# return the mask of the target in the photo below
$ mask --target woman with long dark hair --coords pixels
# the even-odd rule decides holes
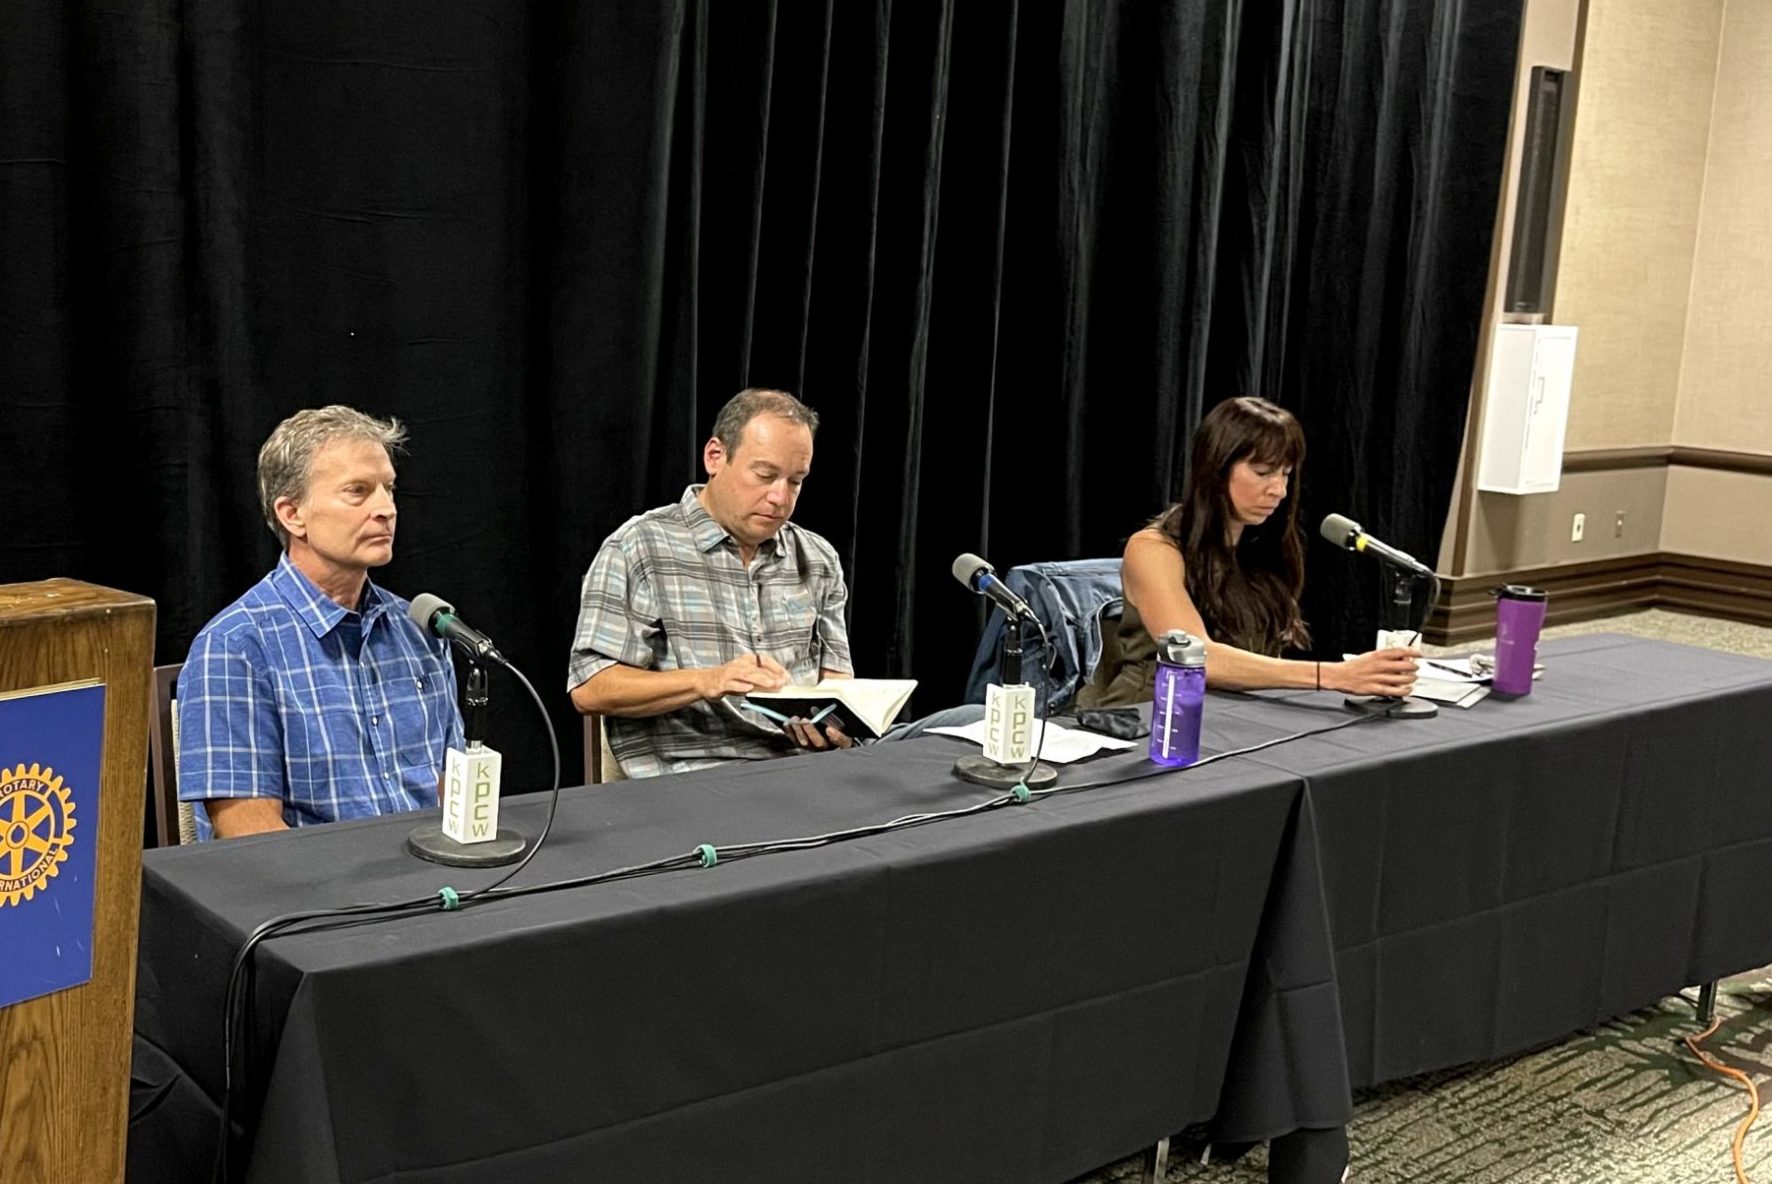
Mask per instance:
[[[1285,651],[1305,651],[1311,642],[1298,605],[1304,582],[1304,543],[1298,524],[1298,503],[1288,494],[1306,456],[1303,432],[1293,415],[1264,398],[1240,397],[1221,403],[1206,415],[1195,434],[1185,496],[1128,541],[1123,557],[1122,580],[1126,604],[1120,627],[1106,642],[1094,678],[1077,699],[1083,708],[1127,705],[1147,700],[1153,691],[1156,662],[1155,637],[1176,628],[1206,639],[1208,684],[1223,689],[1318,688],[1353,694],[1404,694],[1416,678],[1415,653],[1406,649],[1377,650],[1346,661],[1326,662],[1284,657]]]

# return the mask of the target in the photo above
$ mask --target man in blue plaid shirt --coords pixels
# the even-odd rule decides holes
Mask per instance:
[[[424,633],[406,617],[408,602],[371,583],[367,573],[391,560],[396,521],[393,456],[406,439],[398,420],[381,421],[345,406],[300,411],[276,427],[258,455],[258,485],[262,511],[286,551],[272,571],[207,624],[194,641],[177,683],[179,798],[204,805],[196,812],[199,838],[226,837],[435,806],[447,747],[463,747],[454,671],[445,642]]]
[[[752,388],[734,397],[720,413],[702,455],[709,481],[688,487],[679,501],[632,518],[605,541],[584,578],[579,619],[569,663],[568,690],[580,712],[604,714],[611,747],[627,777],[650,776],[810,750],[852,747],[852,740],[834,727],[795,721],[781,726],[744,703],[746,692],[852,675],[845,618],[846,588],[838,556],[826,539],[789,521],[811,464],[817,415],[789,393]]]

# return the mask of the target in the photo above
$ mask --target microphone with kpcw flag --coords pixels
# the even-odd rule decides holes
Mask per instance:
[[[1378,558],[1388,566],[1391,577],[1391,592],[1388,611],[1392,626],[1378,629],[1375,648],[1419,648],[1421,637],[1420,622],[1415,620],[1414,600],[1416,579],[1426,579],[1433,589],[1428,602],[1428,612],[1438,598],[1440,582],[1433,569],[1407,553],[1369,535],[1360,524],[1341,514],[1331,513],[1321,522],[1320,533],[1325,540],[1338,547]],[[1348,706],[1397,718],[1428,718],[1438,715],[1438,707],[1431,702],[1413,697],[1351,696],[1346,700]]]
[[[999,667],[1001,682],[986,685],[986,729],[982,755],[966,755],[955,761],[954,774],[964,780],[1001,789],[1039,788],[1056,783],[1057,773],[1051,766],[1039,763],[1034,738],[1037,702],[1035,689],[1021,679],[1022,653],[1021,624],[1029,620],[1044,632],[1040,621],[1026,601],[995,576],[995,568],[980,557],[969,553],[958,556],[951,569],[956,579],[971,590],[991,600],[1005,613],[1004,651]]]
[[[483,744],[485,710],[489,699],[483,661],[492,661],[510,667],[491,640],[456,616],[453,605],[426,592],[412,599],[407,616],[427,634],[450,640],[467,655],[469,664],[464,725],[465,750],[448,748],[439,793],[442,821],[418,825],[407,837],[408,848],[423,859],[451,866],[500,866],[521,858],[529,843],[518,831],[498,827],[502,754]]]

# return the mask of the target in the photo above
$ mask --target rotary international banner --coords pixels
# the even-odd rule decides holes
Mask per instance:
[[[104,686],[89,684],[35,690],[0,696],[0,1008],[81,984],[91,979],[98,799],[104,720]]]

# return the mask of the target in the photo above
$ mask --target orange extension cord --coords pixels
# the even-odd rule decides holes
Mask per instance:
[[[1714,1071],[1739,1080],[1748,1091],[1751,1103],[1749,1113],[1736,1129],[1731,1147],[1735,1174],[1738,1184],[1750,1184],[1743,1165],[1743,1148],[1747,1132],[1760,1114],[1761,1106],[1757,1087],[1748,1074],[1724,1064],[1699,1047],[1699,1043],[1709,1038],[1719,1030],[1723,1020],[1718,1016],[1705,1031],[1695,1036],[1689,1035],[1683,1038],[1686,1045],[1697,1058]]]

